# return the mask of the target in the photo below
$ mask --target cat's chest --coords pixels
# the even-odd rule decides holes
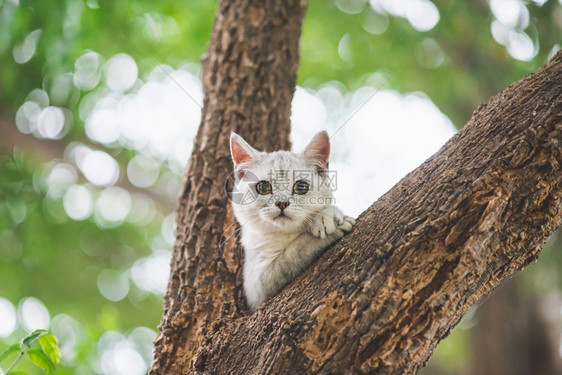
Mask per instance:
[[[244,234],[242,237],[242,243],[248,257],[258,258],[266,261],[269,260],[274,260],[283,255],[287,248],[291,246],[299,236],[300,234],[261,233],[254,233],[250,232]]]

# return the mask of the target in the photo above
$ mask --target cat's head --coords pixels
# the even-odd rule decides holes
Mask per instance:
[[[250,226],[261,231],[271,230],[289,232],[302,232],[307,219],[314,213],[333,203],[332,188],[334,175],[328,171],[330,144],[328,134],[324,131],[317,133],[302,153],[279,151],[268,153],[258,151],[251,146],[241,137],[235,133],[231,133],[230,146],[236,183],[233,193],[233,206],[237,219],[243,227]]]

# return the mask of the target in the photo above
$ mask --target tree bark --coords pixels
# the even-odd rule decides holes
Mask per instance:
[[[562,186],[562,51],[557,54],[544,68],[516,83],[479,107],[467,125],[433,156],[397,184],[359,217],[353,231],[329,249],[314,265],[252,315],[245,310],[241,286],[241,251],[236,242],[232,214],[222,185],[232,171],[228,148],[228,134],[234,129],[252,143],[267,150],[288,147],[290,102],[295,82],[298,36],[305,5],[298,1],[233,1],[222,1],[204,65],[205,106],[192,157],[187,168],[177,216],[177,239],[173,254],[170,279],[151,374],[302,374],[307,373],[330,374],[374,373],[381,374],[414,374],[426,363],[437,343],[444,338],[472,304],[509,275],[536,259],[545,240],[561,224]]]
[[[221,319],[234,319],[241,316],[245,308],[241,286],[242,250],[237,244],[234,217],[227,198],[228,182],[233,170],[228,145],[231,131],[235,131],[258,148],[270,151],[290,148],[290,107],[296,84],[296,72],[298,65],[298,47],[301,25],[305,9],[305,0],[276,1],[272,0],[225,0],[220,2],[208,50],[203,60],[203,83],[205,96],[201,123],[184,177],[183,186],[176,218],[176,241],[172,257],[170,278],[164,304],[164,314],[159,328],[160,334],[155,343],[155,351],[151,374],[183,374],[195,368],[194,358],[213,330],[211,326]]]

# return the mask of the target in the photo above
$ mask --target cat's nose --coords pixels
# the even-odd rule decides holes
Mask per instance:
[[[283,210],[287,207],[288,207],[290,203],[289,202],[281,201],[280,202],[276,202],[276,206],[277,206],[282,210]]]

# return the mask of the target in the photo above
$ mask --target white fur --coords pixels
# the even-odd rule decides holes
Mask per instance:
[[[299,154],[283,151],[268,153],[260,152],[254,149],[234,132],[231,137],[231,150],[236,147],[233,157],[237,178],[236,190],[239,194],[251,197],[249,201],[242,202],[233,200],[234,213],[241,227],[241,242],[245,250],[244,277],[244,289],[249,308],[253,311],[266,300],[276,294],[281,288],[292,280],[305,269],[330,245],[342,237],[346,232],[350,231],[355,222],[353,218],[346,216],[332,204],[332,192],[327,183],[317,184],[327,178],[323,170],[318,171],[318,165],[328,165],[327,160],[311,160],[309,156],[315,154],[314,148],[320,144],[329,148],[329,139],[323,131],[316,136],[304,152]],[[262,180],[272,182],[273,190],[271,195],[258,195],[255,190],[256,182]],[[310,183],[310,189],[306,194],[300,195],[293,193],[293,186],[296,180],[304,180]],[[274,203],[280,201],[291,201],[283,211],[284,217],[279,216],[282,210]],[[238,163],[234,155],[240,158],[240,149],[243,149],[243,162]],[[298,175],[303,170],[310,179]]]

